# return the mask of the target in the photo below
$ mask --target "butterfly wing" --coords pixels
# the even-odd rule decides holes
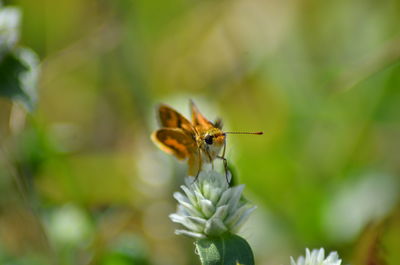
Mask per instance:
[[[190,105],[192,116],[192,121],[194,125],[195,126],[199,126],[205,129],[213,128],[214,126],[212,122],[211,122],[203,116],[200,112],[197,107],[191,99],[190,104]]]
[[[195,153],[194,154],[193,152],[191,156],[189,156],[188,163],[188,175],[190,176],[197,177],[200,172],[202,165],[202,163],[200,155],[200,151]]]
[[[172,108],[166,105],[160,105],[158,109],[161,126],[167,128],[180,128],[187,132],[193,132],[193,127],[191,123],[182,115]]]
[[[196,150],[196,143],[194,139],[183,130],[179,128],[163,128],[154,132],[151,137],[154,143],[158,145],[160,149],[167,153],[171,154],[181,160],[185,159],[191,156]]]

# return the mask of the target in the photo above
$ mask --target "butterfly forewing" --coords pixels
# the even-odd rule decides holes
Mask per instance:
[[[190,105],[192,116],[192,121],[195,126],[199,126],[205,129],[213,128],[215,126],[209,120],[202,115],[196,106],[193,101],[190,101]]]
[[[180,128],[186,131],[187,132],[193,132],[193,127],[191,123],[183,116],[175,110],[172,108],[166,105],[161,105],[159,108],[159,119],[162,127],[171,128]]]
[[[162,150],[175,156],[179,159],[185,159],[189,157],[194,151],[196,147],[196,143],[194,139],[184,131],[178,128],[163,128],[156,131],[152,134],[153,141],[157,143]]]

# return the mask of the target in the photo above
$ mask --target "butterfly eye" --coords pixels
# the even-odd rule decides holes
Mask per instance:
[[[209,145],[211,145],[213,142],[213,136],[211,135],[207,135],[205,138],[205,142]]]

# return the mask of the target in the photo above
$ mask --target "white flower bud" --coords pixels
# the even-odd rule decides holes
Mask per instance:
[[[230,188],[225,177],[220,173],[213,171],[201,172],[196,182],[192,176],[185,179],[186,185],[180,186],[184,193],[178,192],[174,192],[174,197],[178,202],[178,208],[177,212],[169,216],[172,221],[183,225],[187,230],[175,230],[176,234],[181,234],[196,238],[204,238],[208,236],[218,236],[226,232],[230,232],[235,233],[245,221],[256,207],[252,207],[246,202],[242,200],[243,185]]]

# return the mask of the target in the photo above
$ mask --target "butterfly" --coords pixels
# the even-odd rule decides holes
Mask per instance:
[[[165,152],[175,156],[178,160],[187,160],[188,164],[188,175],[197,178],[201,170],[204,163],[212,163],[217,158],[222,159],[224,163],[225,171],[227,175],[227,161],[225,157],[226,143],[226,134],[255,134],[260,135],[264,133],[260,132],[224,132],[222,129],[222,121],[218,120],[214,123],[210,121],[202,115],[193,101],[190,101],[191,121],[186,118],[168,105],[162,104],[158,107],[158,112],[161,128],[152,133],[151,139],[159,148]]]

